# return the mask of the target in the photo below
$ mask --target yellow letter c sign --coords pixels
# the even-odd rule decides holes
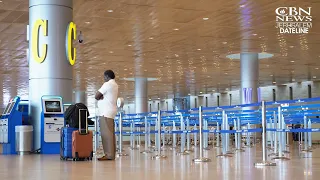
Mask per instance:
[[[66,38],[66,55],[68,60],[70,64],[70,65],[74,65],[76,61],[76,48],[73,48],[73,40],[77,39],[76,38],[76,25],[72,22],[70,22],[68,28],[67,27]]]
[[[32,51],[32,55],[35,61],[39,63],[42,63],[45,59],[47,55],[47,44],[43,44],[42,53],[40,56],[39,52],[39,44],[38,46],[39,40],[39,31],[41,26],[43,31],[42,31],[44,36],[48,36],[48,30],[47,32],[48,26],[47,20],[37,20],[34,25],[33,29],[32,30],[32,40],[31,45]]]

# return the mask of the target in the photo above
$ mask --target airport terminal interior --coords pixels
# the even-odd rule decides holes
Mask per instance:
[[[190,180],[220,179],[225,180],[305,180],[320,179],[320,33],[320,0],[232,0],[228,1],[218,0],[0,0],[0,94],[0,159],[0,180],[65,180],[69,179],[86,180],[114,179],[125,180]],[[118,91],[117,101],[112,104],[117,110],[114,120],[114,130],[116,142],[116,160],[98,161],[104,154],[102,139],[103,133],[101,119],[96,94],[105,82],[104,75],[105,70],[114,70]]]

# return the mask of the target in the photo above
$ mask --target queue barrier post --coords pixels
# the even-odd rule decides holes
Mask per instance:
[[[267,152],[266,148],[267,144],[266,139],[267,139],[266,134],[266,124],[267,126],[266,119],[266,108],[265,101],[263,101],[261,102],[262,108],[261,107],[262,111],[262,154],[262,162],[255,163],[254,165],[257,166],[276,166],[276,163],[271,162],[267,161]]]
[[[278,130],[281,130],[278,133],[279,144],[278,155],[277,157],[272,158],[272,160],[290,160],[289,158],[285,157],[284,158],[283,151],[283,147],[284,141],[283,143],[284,138],[283,137],[283,133],[281,132],[283,128],[282,125],[283,127],[282,116],[282,111],[281,106],[278,106],[278,118],[277,116],[278,124]]]
[[[200,157],[198,158],[192,160],[197,163],[204,162],[210,162],[211,160],[209,158],[203,157],[203,123],[202,110],[202,106],[200,106],[199,109],[199,133],[200,137],[199,142],[200,149],[199,151]]]
[[[157,131],[158,131],[156,136],[157,136],[158,141],[157,148],[157,154],[154,156],[152,156],[152,159],[164,159],[168,157],[164,155],[162,155],[161,151],[162,153],[161,148],[161,112],[159,109],[157,116]]]
[[[185,124],[182,114],[180,114],[180,130],[182,131],[181,135],[180,144],[180,152],[177,154],[182,155],[186,155],[190,154],[185,150],[186,137],[186,133],[184,132],[185,130]]]
[[[119,128],[119,147],[117,155],[120,156],[129,156],[125,153],[123,153],[123,121],[122,114],[120,111],[119,116],[118,124]]]
[[[148,144],[150,136],[149,138],[150,131],[149,133],[148,122],[147,117],[146,115],[144,120],[145,130],[145,139],[144,137],[145,141],[145,145],[144,143],[145,146],[144,151],[143,151],[140,153],[147,154],[152,152],[150,151],[148,145],[150,144]]]
[[[222,149],[222,153],[216,156],[219,157],[233,157],[227,153],[227,144],[226,139],[227,141],[226,137],[226,133],[221,133]],[[227,117],[225,112],[223,109],[222,114],[222,119],[221,130],[227,130],[226,125],[227,121],[226,119]]]
[[[191,149],[191,139],[190,135],[191,137],[190,133],[187,133],[187,148],[186,153],[190,153],[194,151]],[[185,119],[187,120],[187,125],[186,130],[189,131],[190,129],[190,122],[189,118]]]

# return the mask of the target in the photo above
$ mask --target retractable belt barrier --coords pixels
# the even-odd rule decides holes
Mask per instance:
[[[249,148],[256,143],[256,133],[262,133],[263,160],[255,165],[276,165],[267,161],[267,148],[273,151],[269,156],[276,156],[272,159],[290,160],[282,154],[290,153],[287,148],[289,143],[288,138],[288,133],[299,133],[300,137],[299,142],[304,140],[304,152],[311,152],[312,144],[311,134],[320,132],[320,128],[312,128],[311,124],[320,124],[320,98],[305,99],[273,102],[265,102],[233,106],[213,107],[201,107],[193,109],[180,111],[161,111],[148,113],[134,114],[127,114],[119,113],[115,120],[116,132],[118,143],[118,156],[125,156],[122,147],[123,136],[130,136],[130,146],[133,151],[141,148],[141,136],[144,136],[144,149],[141,153],[147,154],[155,151],[157,155],[152,157],[155,159],[164,159],[167,157],[162,153],[170,142],[172,146],[171,150],[175,150],[181,155],[187,155],[193,152],[191,145],[192,143],[196,149],[199,144],[198,158],[194,159],[194,162],[208,162],[211,160],[204,157],[203,150],[210,150],[209,141],[213,147],[222,147],[222,153],[217,157],[231,157],[235,151],[244,152],[243,143]],[[304,128],[296,129],[289,129],[287,124],[302,124]],[[231,145],[231,137],[234,137],[234,150],[230,149]],[[96,136],[101,135],[97,127]],[[262,125],[262,128],[256,127]],[[229,127],[233,127],[232,131]],[[152,146],[153,142],[156,145]],[[176,148],[180,145],[179,149]]]

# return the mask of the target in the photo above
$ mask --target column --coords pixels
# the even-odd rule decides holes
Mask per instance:
[[[140,77],[136,77],[135,80],[135,105],[136,113],[143,113],[148,112],[148,89],[147,91],[148,85],[148,79],[146,78]]]
[[[62,96],[64,102],[72,102],[72,87],[73,83],[72,81],[73,75],[72,66],[67,57],[66,52],[66,34],[69,24],[73,19],[73,0],[29,0],[29,35],[28,33],[29,44],[29,116],[34,128],[34,148],[37,149],[41,148],[41,121],[40,116],[42,108],[41,105],[41,97],[47,95]],[[34,28],[39,23],[39,19],[41,24],[38,31]]]
[[[242,53],[240,54],[241,68],[241,88],[240,92],[241,96],[241,104],[247,104],[254,103],[258,102],[258,91],[257,89],[259,85],[259,60],[258,53]]]
[[[86,105],[87,105],[87,96],[86,92],[82,91],[75,91],[74,94],[74,101],[72,102],[77,103],[82,103]]]

